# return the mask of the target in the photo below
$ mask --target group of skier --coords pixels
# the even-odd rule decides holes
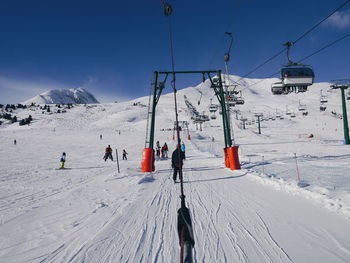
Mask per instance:
[[[103,155],[103,158],[105,162],[109,159],[112,161],[113,161],[113,157],[112,153],[113,151],[110,145],[109,144],[107,148],[106,146],[104,157]],[[65,165],[66,158],[66,154],[64,151],[60,157],[60,169],[65,169],[64,165]],[[125,149],[123,149],[122,158],[123,160],[127,160],[127,156],[128,154]]]
[[[182,142],[183,143],[177,145],[176,149],[173,151],[172,156],[171,162],[173,170],[173,180],[175,184],[177,180],[177,175],[182,176],[182,172],[183,162],[186,158],[185,152],[186,148],[184,143]],[[166,141],[162,147],[161,148],[158,140],[156,143],[156,156],[158,161],[161,157],[163,159],[168,158],[168,149],[169,151]],[[113,157],[112,153],[113,151],[110,145],[105,149],[105,153],[103,158],[105,162],[110,158],[112,162],[113,161]],[[66,154],[64,151],[60,157],[60,169],[65,169]],[[127,156],[128,154],[125,149],[123,149],[122,158],[123,160],[127,160]],[[102,135],[100,138],[101,139]]]
[[[110,160],[113,161],[112,149],[109,144],[108,146],[105,150],[105,154],[103,158],[106,162],[108,159],[112,159]],[[123,149],[122,158],[123,160],[127,160],[127,156],[128,154],[125,149]]]
[[[156,144],[156,158],[157,160],[162,159],[167,159],[168,157],[168,150],[169,150],[166,141],[162,147],[161,148],[159,141],[157,141]]]

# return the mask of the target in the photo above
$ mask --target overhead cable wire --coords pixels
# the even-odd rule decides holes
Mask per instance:
[[[344,39],[350,36],[350,33],[330,43],[316,51],[305,57],[298,61],[299,62],[301,62],[307,59],[328,48],[329,47],[330,47],[338,42],[339,42]]]
[[[298,42],[307,35],[319,26],[326,20],[350,2],[350,0],[347,0],[338,7],[331,13],[326,17],[307,31],[294,41],[293,40],[293,44],[296,44]]]
[[[341,9],[350,2],[350,0],[347,0],[344,2],[333,11],[327,16],[304,33],[294,41],[292,41],[292,43],[293,45],[300,41],[302,39],[307,35],[314,30],[330,17],[334,14]],[[257,70],[265,65],[272,60],[277,57],[285,51],[288,49],[286,48],[285,48],[281,50],[261,64],[242,76],[237,82],[248,76]]]

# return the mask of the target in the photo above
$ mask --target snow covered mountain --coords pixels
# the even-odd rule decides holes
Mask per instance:
[[[50,90],[23,102],[23,104],[29,104],[33,102],[37,104],[94,104],[99,103],[95,97],[90,93],[83,88],[73,88],[71,89],[58,89]]]

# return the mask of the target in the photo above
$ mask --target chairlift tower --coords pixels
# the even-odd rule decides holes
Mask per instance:
[[[262,113],[258,113],[254,115],[257,117],[258,121],[258,133],[261,134],[261,130],[260,119],[263,115]]]
[[[243,127],[243,129],[246,129],[245,124],[247,120],[248,119],[243,117],[239,120],[241,120]]]
[[[154,71],[154,80],[151,86],[152,91],[150,96],[148,112],[147,127],[145,147],[143,151],[141,167],[143,172],[151,172],[155,171],[154,162],[155,161],[153,148],[154,144],[155,120],[155,111],[161,94],[165,86],[165,84],[169,75],[188,74],[202,74],[204,78],[206,75],[211,83],[211,87],[214,91],[217,98],[221,106],[222,112],[223,125],[225,144],[224,152],[225,156],[225,165],[232,170],[240,169],[240,166],[238,154],[238,146],[232,146],[230,122],[226,109],[226,104],[221,75],[221,70],[205,70],[201,71]],[[211,74],[216,74],[216,76],[212,78]]]
[[[225,35],[228,35],[230,38],[230,42],[228,51],[224,54],[224,60],[226,73],[225,84],[225,94],[228,94],[229,78],[228,67],[228,63],[230,60],[230,53],[233,41],[232,33],[230,32],[225,32]],[[225,108],[228,120],[229,120],[231,127],[232,125],[230,114],[230,107],[229,103],[226,103]],[[233,145],[235,145],[235,141],[234,137],[233,128],[231,129],[232,137],[232,141]]]
[[[343,118],[344,140],[344,144],[349,145],[350,143],[349,131],[347,115],[346,103],[345,94],[345,90],[349,88],[350,86],[350,79],[342,79],[340,80],[336,80],[330,81],[334,84],[331,84],[331,88],[334,89],[340,89],[341,91],[342,106]]]

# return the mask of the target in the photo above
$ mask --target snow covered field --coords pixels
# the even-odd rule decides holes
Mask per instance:
[[[134,101],[148,105],[148,98],[114,104],[78,105],[63,114],[43,114],[39,111],[22,110],[18,114],[19,119],[32,115],[34,120],[30,126],[0,125],[0,262],[178,262],[179,253],[176,226],[176,211],[180,207],[179,184],[172,184],[169,160],[157,161],[155,173],[145,174],[140,172],[141,153],[144,147],[147,107],[133,106]],[[232,113],[235,141],[240,145],[239,152],[242,170],[232,171],[224,168],[222,147],[224,147],[221,116],[216,112],[217,119],[204,124],[203,131],[196,130],[194,123],[190,125],[191,141],[186,140],[187,154],[184,171],[186,200],[192,215],[196,243],[194,253],[195,262],[350,262],[350,147],[342,144],[343,136],[342,121],[330,112],[341,113],[340,92],[327,93],[329,101],[325,112],[319,112],[319,100],[320,88],[326,94],[328,83],[314,84],[307,93],[284,96],[271,96],[269,89],[272,79],[244,90],[245,104],[239,107],[241,115],[251,120],[255,112],[261,112],[266,116],[274,116],[277,110],[285,119],[262,121],[261,136],[257,131],[257,124],[248,125],[245,130]],[[168,143],[170,150],[175,149],[171,131],[160,131],[173,127],[174,116],[172,94],[161,96],[157,109],[156,140]],[[178,91],[180,120],[189,120],[183,98],[185,94],[200,112],[207,110],[214,92],[204,85]],[[120,173],[117,172],[117,162],[102,161],[104,149],[109,144],[119,151]],[[66,170],[59,170],[59,156],[64,150],[67,154]],[[298,109],[299,100],[308,107],[308,116],[302,116]],[[296,160],[303,186],[297,186]],[[286,107],[296,113],[295,119],[285,115]],[[123,148],[129,153],[127,162],[120,159]],[[198,89],[205,95],[197,107]],[[246,86],[255,81],[246,79]],[[305,138],[312,133],[315,138]],[[12,145],[15,138],[18,145]]]

